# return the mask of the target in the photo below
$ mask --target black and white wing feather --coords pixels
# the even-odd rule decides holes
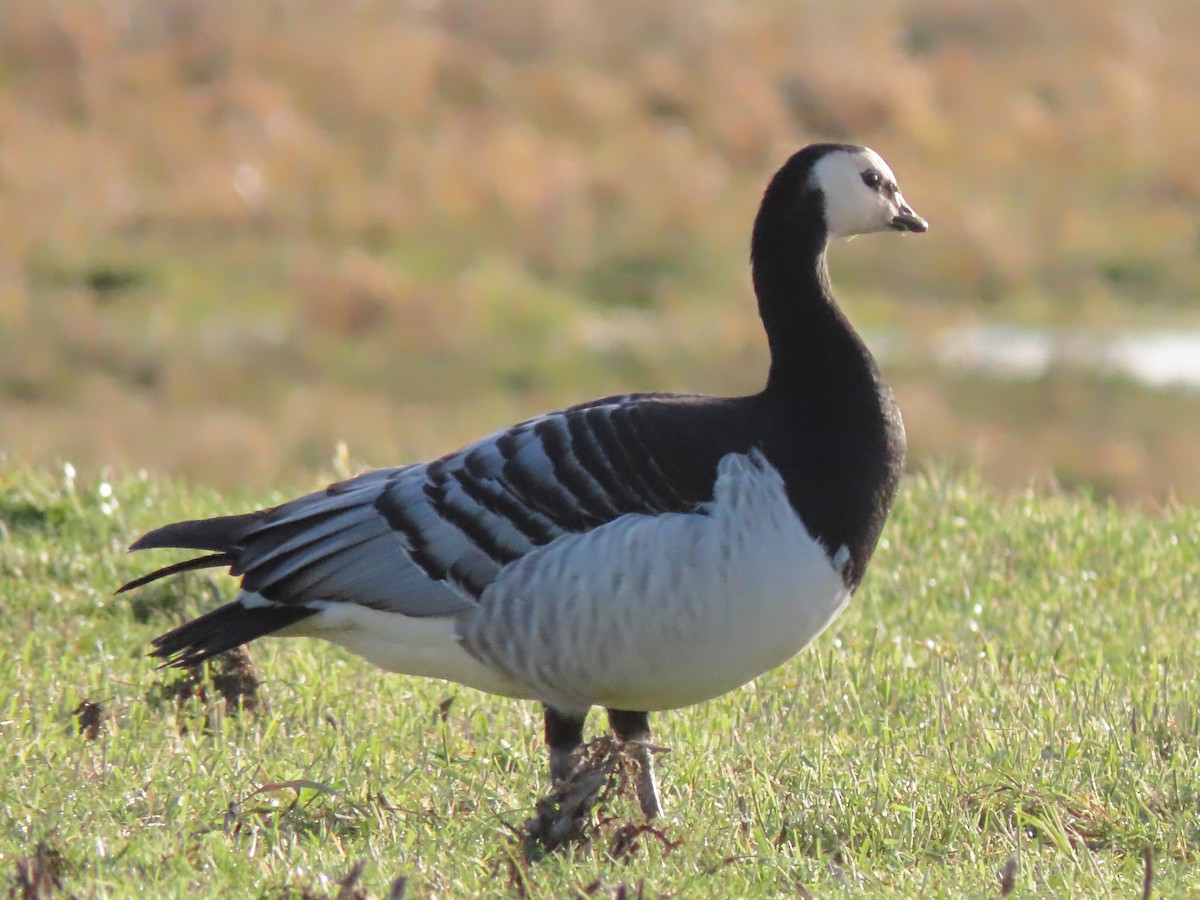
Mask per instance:
[[[566,534],[587,532],[623,515],[690,511],[711,497],[716,461],[727,448],[681,455],[674,444],[688,442],[687,428],[671,427],[675,412],[694,411],[702,398],[637,395],[603,400],[529,420],[432,462],[370,472],[270,509],[244,515],[177,523],[147,533],[130,550],[171,547],[212,551],[211,555],[169,566],[125,585],[123,591],[187,569],[227,565],[241,580],[242,593],[233,603],[158,639],[156,653],[174,663],[193,664],[235,645],[284,627],[332,603],[346,603],[411,617],[454,617],[468,611],[507,565]]]

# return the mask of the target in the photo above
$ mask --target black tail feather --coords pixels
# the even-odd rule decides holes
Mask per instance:
[[[130,551],[155,548],[169,548],[203,550],[219,552],[228,552],[238,544],[245,535],[261,522],[268,510],[258,512],[173,523],[148,532],[130,546]]]
[[[162,665],[184,668],[196,666],[222,653],[293,624],[314,614],[317,610],[298,605],[245,606],[240,601],[234,601],[196,618],[153,640],[152,655],[166,661]],[[250,513],[173,523],[148,532],[130,546],[131,551],[155,548],[171,548],[214,551],[207,555],[172,564],[130,581],[119,589],[118,593],[128,591],[165,577],[197,569],[226,566],[235,574],[243,541],[267,522],[273,509]]]
[[[281,629],[314,614],[318,611],[301,606],[269,606],[247,607],[235,601],[207,613],[153,640],[154,649],[151,655],[165,660],[163,665],[184,668],[198,665],[224,652]]]
[[[159,569],[130,581],[119,588],[115,593],[119,594],[143,586],[159,579],[183,572],[226,565],[232,565],[233,561],[232,555],[227,553],[217,553],[206,556],[195,558],[170,565]]]

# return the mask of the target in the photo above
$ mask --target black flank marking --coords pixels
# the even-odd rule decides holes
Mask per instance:
[[[483,508],[507,521],[534,546],[544,545],[564,533],[548,519],[523,505],[501,482],[490,479],[484,480],[471,477],[465,472],[458,471],[455,476],[465,493]]]
[[[464,561],[457,561],[450,568],[447,576],[449,580],[463,588],[477,600],[490,584],[492,580],[491,578],[485,579],[472,575]]]
[[[698,435],[690,442],[675,429],[647,421],[643,414],[645,410],[633,409],[630,416],[632,425],[645,445],[665,488],[670,490],[682,509],[692,512],[697,504],[713,499],[716,474],[716,459],[706,468],[703,461],[708,455],[701,443],[702,439]],[[664,441],[665,437],[677,438],[677,443],[673,446]],[[681,467],[680,463],[687,463],[686,467]]]
[[[534,477],[525,469],[510,463],[506,465],[503,474],[505,483],[527,504],[550,518],[566,530],[578,533],[586,532],[600,523],[597,519],[572,502],[572,498],[552,484],[548,484]]]
[[[518,439],[523,435],[529,433],[527,428],[514,428],[498,436],[495,441],[495,446],[502,459],[507,463],[518,452],[523,443]]]
[[[674,511],[683,511],[691,508],[694,503],[681,496],[677,491],[655,457],[652,441],[647,438],[645,428],[638,420],[635,408],[619,408],[613,411],[614,425],[621,426],[623,443],[634,456],[639,472],[647,483],[652,483],[657,494],[664,499],[664,508]]]
[[[442,478],[437,480],[428,480],[421,484],[421,489],[427,499],[435,506],[444,499],[446,488],[446,479]]]
[[[456,529],[481,552],[498,565],[509,563],[521,555],[502,544],[493,529],[489,527],[485,517],[494,517],[488,510],[477,508],[466,509],[456,504],[450,493],[448,481],[459,473],[455,468],[440,474],[436,484],[426,483],[423,489],[432,507],[447,525]],[[450,576],[454,578],[454,565],[450,564]]]
[[[457,505],[444,487],[439,487],[436,498],[430,497],[437,511],[445,521],[459,531],[482,552],[498,565],[504,565],[523,555],[503,544],[494,530],[480,513],[480,509],[467,509]],[[483,509],[484,515],[494,519],[495,515]]]
[[[615,419],[616,410],[599,409],[589,412],[590,424],[600,446],[618,477],[623,479],[629,489],[640,496],[639,509],[645,512],[655,512],[672,510],[677,508],[665,498],[643,474],[648,468],[635,461],[617,428],[618,423]]]
[[[493,455],[482,449],[476,449],[462,457],[464,471],[473,478],[484,479],[495,476],[497,472],[489,467],[488,461]],[[453,475],[461,481],[463,474],[463,470],[456,470]],[[500,455],[497,451],[496,456]]]
[[[569,495],[553,482],[541,481],[517,462],[515,455],[525,444],[507,440],[513,433],[509,432],[496,442],[505,460],[500,478],[524,504],[549,518],[557,525],[568,531],[584,532],[600,523],[578,506]],[[534,435],[534,440],[541,439]]]
[[[540,423],[535,430],[543,442],[544,451],[551,461],[555,477],[589,514],[602,521],[612,521],[620,512],[597,486],[590,474],[576,459],[567,425],[563,417],[556,417]]]
[[[576,459],[606,493],[608,499],[620,513],[644,511],[644,505],[626,486],[604,453],[599,438],[592,432],[586,412],[567,416],[567,423],[571,439],[571,445]]]
[[[430,543],[422,531],[405,515],[405,510],[396,503],[388,492],[384,492],[377,498],[374,507],[392,529],[405,537],[409,546],[409,555],[412,561],[429,577],[435,580],[443,580],[446,573],[445,565],[430,552]]]
[[[630,428],[644,449],[645,454],[652,467],[662,489],[669,493],[677,507],[690,508],[697,502],[696,493],[686,473],[680,470],[675,464],[676,458],[671,452],[673,448],[664,446],[659,434],[660,429],[654,427],[654,423],[647,421],[640,408],[630,408],[627,418]],[[703,499],[711,499],[713,483],[711,479],[705,487]]]

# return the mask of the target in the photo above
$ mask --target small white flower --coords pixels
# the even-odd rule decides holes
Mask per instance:
[[[257,204],[263,197],[266,187],[266,181],[261,171],[253,165],[244,162],[235,169],[233,180],[233,189],[246,204]]]

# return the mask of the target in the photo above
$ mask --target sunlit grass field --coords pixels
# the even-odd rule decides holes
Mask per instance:
[[[227,709],[211,684],[205,695],[180,699],[177,673],[158,671],[146,654],[150,638],[219,601],[230,581],[193,577],[116,598],[111,590],[158,558],[127,558],[123,549],[139,531],[173,518],[221,513],[277,501],[282,495],[225,495],[159,479],[92,479],[7,464],[0,476],[0,798],[0,883],[12,884],[42,843],[62,888],[83,897],[334,896],[357,863],[366,863],[352,889],[381,897],[403,876],[411,896],[617,896],[730,896],[998,896],[1006,870],[1015,896],[1141,897],[1148,851],[1155,898],[1200,894],[1200,609],[1195,602],[1200,561],[1200,512],[1171,505],[1150,515],[1062,491],[998,494],[977,481],[927,473],[908,476],[867,581],[843,617],[805,653],[753,685],[713,702],[656,718],[667,813],[662,839],[646,833],[620,862],[607,855],[616,824],[600,824],[593,845],[525,864],[512,836],[546,786],[538,709],[447,684],[383,674],[325,644],[300,640],[259,643],[251,650],[261,678],[254,710]],[[636,820],[634,802],[616,799],[599,811],[619,823]]]

